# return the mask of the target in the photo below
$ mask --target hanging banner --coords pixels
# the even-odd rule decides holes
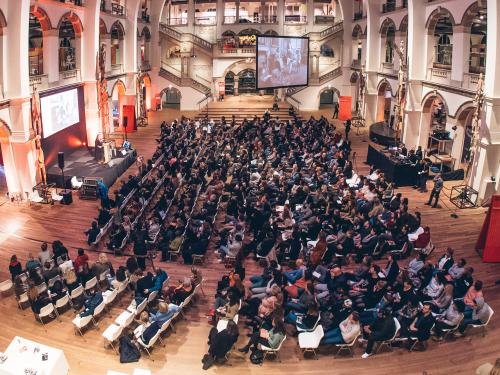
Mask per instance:
[[[339,96],[339,114],[338,119],[342,121],[345,121],[349,119],[352,119],[352,97],[350,96]]]
[[[225,82],[219,82],[219,95],[225,95]]]
[[[500,231],[498,231],[500,219],[500,195],[496,195],[492,197],[490,206],[481,231],[480,235],[476,244],[476,249],[480,254],[482,251],[483,262],[492,263],[496,263],[500,262]]]

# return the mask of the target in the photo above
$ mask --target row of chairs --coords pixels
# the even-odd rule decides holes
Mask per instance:
[[[313,353],[314,357],[317,357],[316,351],[320,345],[321,341],[324,336],[324,331],[322,326],[318,321],[312,329],[299,331],[298,342],[299,346],[304,355],[308,352]],[[382,341],[376,343],[374,350],[375,355],[383,348],[386,348],[391,351],[393,350],[392,345],[396,342],[398,342],[410,340],[411,343],[408,349],[411,351],[415,349],[417,345],[421,345],[424,349],[428,344],[424,341],[420,341],[418,337],[401,338],[397,337],[401,328],[399,321],[393,317],[396,328],[394,335],[390,339]],[[340,352],[345,351],[349,352],[352,357],[354,353],[354,347],[362,333],[360,332],[351,343],[339,344],[333,345],[337,350],[337,356]],[[494,313],[490,306],[489,311],[489,319],[483,324],[475,324],[469,325],[473,329],[482,329],[483,336],[485,335],[485,331]],[[463,320],[461,320],[456,326],[445,329],[442,329],[443,334],[443,339],[454,336],[452,335],[457,332]],[[431,329],[432,332],[434,326]]]
[[[104,339],[104,346],[110,345],[118,355],[118,351],[115,346],[114,343],[118,341],[124,331],[133,324],[150,303],[154,301],[157,296],[157,292],[153,292],[137,306],[130,306],[117,317],[113,323],[109,325],[102,335]],[[179,309],[172,317],[172,318],[164,322],[158,332],[150,340],[148,344],[144,343],[140,337],[137,337],[137,341],[143,350],[147,353],[149,358],[154,361],[151,355],[151,350],[159,340],[163,347],[165,345],[161,337],[161,336],[170,327],[174,333],[175,331],[174,322],[179,315],[185,317],[184,311],[190,304],[192,300],[200,289],[204,295],[202,284],[203,284],[203,279],[194,289],[192,293],[182,302]],[[164,284],[169,282],[167,279]]]

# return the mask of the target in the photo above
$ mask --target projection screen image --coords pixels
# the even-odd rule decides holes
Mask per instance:
[[[308,67],[309,45],[309,38],[295,37],[257,36],[257,89],[264,89],[299,86],[308,86]]]
[[[76,89],[69,90],[40,98],[43,133],[43,137],[46,138],[62,130],[79,122],[78,90]]]

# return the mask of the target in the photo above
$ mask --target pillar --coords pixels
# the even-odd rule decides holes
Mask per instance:
[[[401,41],[403,41],[405,50],[407,49],[407,47],[405,39],[405,34],[404,34],[400,31],[396,31],[395,34],[395,38],[394,42],[398,49],[401,45]],[[399,71],[400,64],[400,60],[399,56],[396,51],[394,51],[393,68],[395,72]]]
[[[195,7],[194,0],[189,0],[188,3],[188,28],[189,32],[193,33],[194,29],[195,21]]]
[[[367,4],[367,33],[366,56],[367,89],[366,96],[366,108],[365,119],[367,124],[370,125],[376,121],[376,114],[378,98],[377,84],[378,78],[378,73],[380,65],[379,18],[380,20],[381,5],[379,1],[375,0]]]
[[[59,81],[59,30],[55,29],[51,29],[53,30],[43,31],[43,66],[44,74],[48,76],[48,82],[50,83]]]
[[[468,72],[470,52],[470,28],[461,25],[453,26],[453,45],[452,64],[451,77],[452,81],[462,82],[464,78],[464,73]]]
[[[341,95],[353,96],[352,104],[352,108],[354,111],[357,99],[357,86],[350,83],[350,79],[352,71],[351,66],[353,59],[353,39],[352,34],[353,2],[349,0],[340,0],[340,6],[342,11],[343,23],[343,35],[341,47],[341,63],[343,75],[342,78],[342,84],[339,88]],[[336,8],[336,17],[339,17],[340,12]]]
[[[312,0],[307,0],[307,28],[308,26],[309,30],[312,30],[314,26],[314,1]]]
[[[427,36],[425,25],[422,21],[425,17],[425,4],[420,0],[409,0],[408,5],[408,43],[407,47],[408,53],[408,84],[406,100],[405,117],[403,123],[402,139],[408,148],[412,148],[419,143],[419,136],[421,123],[422,111],[423,87],[422,83],[425,79],[427,65],[426,56],[426,43],[423,43],[422,38]]]
[[[105,71],[107,72],[111,72],[112,68],[111,59],[111,36],[110,34],[106,34],[101,36],[101,43],[103,43],[105,47],[104,49],[105,51]]]

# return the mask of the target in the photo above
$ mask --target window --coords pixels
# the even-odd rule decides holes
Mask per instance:
[[[224,24],[231,24],[236,23],[236,8],[237,10],[236,2],[225,2],[224,5]]]
[[[260,9],[261,3],[260,1],[258,2],[240,2],[239,7],[239,18],[238,23],[260,23],[260,17],[261,13]]]
[[[195,25],[216,25],[216,4],[214,1],[213,3],[201,2],[197,0],[195,4]]]
[[[449,35],[440,35],[438,41],[436,52],[437,56],[436,57],[436,62],[443,65],[451,66],[452,60],[452,46]]]
[[[168,20],[168,24],[172,26],[187,25],[188,21],[188,6],[187,1],[184,3],[173,3],[169,5]]]
[[[285,1],[285,23],[307,23],[307,5],[305,0],[300,1]]]
[[[386,36],[386,47],[385,62],[388,63],[393,63],[394,55],[395,32],[395,27],[392,25],[388,28]]]

